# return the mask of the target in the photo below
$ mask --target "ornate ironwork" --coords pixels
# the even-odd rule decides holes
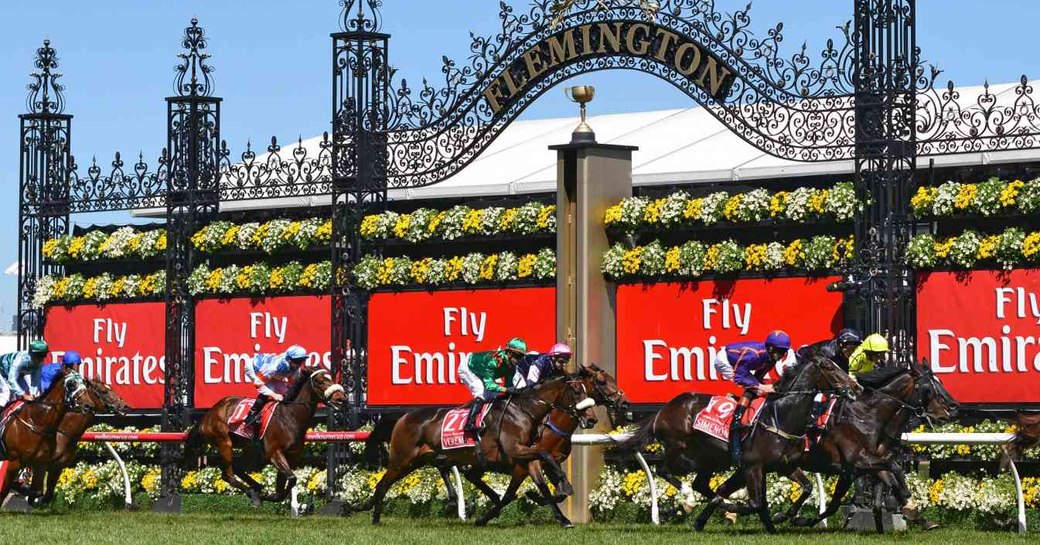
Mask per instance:
[[[205,63],[211,56],[203,51],[207,46],[207,42],[204,29],[198,26],[198,18],[192,18],[189,26],[185,28],[182,45],[185,51],[177,55],[183,61],[174,68],[177,73],[175,80],[175,89],[178,95],[184,97],[208,97],[212,95],[214,83],[211,74],[213,69]]]
[[[267,150],[267,155],[258,159],[249,142],[237,163],[231,162],[231,154],[227,147],[226,142],[222,142],[220,150],[220,199],[225,202],[242,200],[271,198],[331,195],[332,177],[332,140],[326,131],[318,145],[318,151],[315,155],[305,146],[301,137],[290,150],[284,150],[273,136]]]
[[[94,157],[84,176],[80,176],[78,167],[73,157],[73,164],[70,175],[69,198],[69,209],[73,213],[118,211],[165,207],[167,153],[164,149],[158,161],[158,168],[154,170],[144,161],[143,154],[139,154],[137,162],[129,166],[129,172],[120,153],[116,152],[107,175]]]
[[[340,22],[340,27],[343,32],[379,32],[382,20],[380,9],[384,0],[340,0],[341,9]]]
[[[29,93],[26,104],[28,112],[34,114],[60,114],[64,112],[65,101],[63,93],[65,87],[57,82],[63,75],[55,71],[59,67],[56,52],[50,45],[50,41],[45,39],[42,47],[38,49],[34,65],[39,70],[30,74],[34,81],[27,86]]]

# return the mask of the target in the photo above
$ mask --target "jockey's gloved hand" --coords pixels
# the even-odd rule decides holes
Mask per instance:
[[[522,390],[517,388],[510,387],[505,389],[505,393],[508,395],[514,395],[520,392]]]

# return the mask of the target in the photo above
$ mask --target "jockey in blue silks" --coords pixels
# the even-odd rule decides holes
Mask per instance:
[[[773,385],[761,383],[766,374],[788,355],[791,348],[791,339],[785,332],[777,330],[770,333],[764,343],[756,342],[743,342],[726,345],[716,358],[715,368],[724,379],[733,381],[743,388],[741,399],[734,411],[730,427],[730,448],[734,462],[739,468],[741,457],[741,443],[742,419],[752,400],[760,395],[766,395],[773,392]]]
[[[281,354],[256,354],[253,360],[245,363],[245,376],[258,390],[257,398],[242,426],[257,426],[263,406],[271,399],[278,402],[282,401],[300,367],[307,361],[308,353],[304,348],[298,345],[293,345],[285,352]]]
[[[53,363],[45,365],[41,371],[40,379],[41,388],[41,392],[48,391],[60,374],[63,367],[78,374],[81,361],[81,357],[79,353],[75,351],[67,351],[62,357],[61,363]]]

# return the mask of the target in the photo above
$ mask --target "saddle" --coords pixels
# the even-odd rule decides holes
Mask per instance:
[[[476,440],[464,430],[469,413],[469,406],[462,406],[448,411],[441,423],[441,448],[446,450],[476,446]],[[494,403],[484,404],[476,419],[475,425],[477,429],[481,428],[484,420]]]
[[[739,402],[735,397],[728,396],[713,396],[706,407],[697,413],[694,419],[693,428],[727,443],[729,442],[731,424],[734,412]],[[765,402],[765,397],[759,397],[753,400],[749,408],[745,413],[742,422],[748,429],[757,420]]]
[[[245,426],[244,421],[256,400],[251,398],[245,398],[238,402],[227,421],[230,431],[235,434],[246,439],[254,439],[254,430],[253,426]],[[279,404],[278,402],[270,401],[264,407],[261,413],[260,424],[260,432],[259,437],[263,438],[272,419],[275,409]]]

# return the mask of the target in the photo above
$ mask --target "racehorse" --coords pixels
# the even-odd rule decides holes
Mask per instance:
[[[471,466],[465,477],[497,505],[497,493],[480,479],[480,470],[490,469],[513,474],[514,480],[526,478],[526,465],[515,464],[511,457],[517,446],[529,445],[537,427],[553,408],[576,414],[580,403],[589,399],[581,382],[565,377],[557,377],[527,390],[496,402],[488,412],[484,420],[488,423],[475,448],[443,449],[441,442],[441,428],[449,409],[427,408],[404,414],[394,425],[391,435],[387,469],[369,500],[354,509],[358,511],[373,510],[372,523],[378,524],[381,517],[384,497],[392,485],[420,467],[430,465],[437,467],[445,478],[447,466]],[[366,443],[366,451],[378,451],[378,442],[385,438],[374,433]],[[477,522],[484,524],[490,519],[486,515]],[[594,401],[590,400],[588,404],[590,409]]]
[[[338,409],[347,400],[342,387],[338,385],[328,371],[320,368],[304,368],[299,371],[296,381],[282,402],[278,403],[259,445],[231,432],[228,421],[242,397],[230,395],[217,402],[189,432],[186,444],[185,464],[195,457],[206,443],[216,448],[223,467],[222,478],[231,485],[246,493],[254,507],[259,507],[263,501],[281,502],[286,499],[296,482],[293,470],[302,456],[306,431],[319,403],[324,402]],[[274,495],[264,495],[260,484],[253,479],[243,467],[236,466],[233,457],[233,448],[242,448],[253,458],[258,453],[264,462],[274,465],[278,472]]]
[[[84,378],[87,389],[86,393],[90,410],[79,412],[67,412],[61,420],[56,433],[55,449],[51,455],[48,463],[34,464],[32,474],[30,502],[39,505],[48,503],[53,499],[56,486],[63,469],[72,466],[78,449],[78,444],[82,434],[93,424],[95,411],[103,409],[121,416],[127,414],[128,404],[105,383]]]
[[[49,389],[40,397],[33,401],[25,403],[9,420],[0,439],[4,449],[4,467],[0,472],[0,505],[5,500],[13,485],[16,477],[22,467],[29,467],[39,463],[49,463],[51,455],[55,449],[57,428],[68,411],[89,410],[93,408],[84,379],[78,374],[62,369]]]
[[[927,528],[934,527],[908,506],[910,495],[902,468],[892,458],[901,446],[901,437],[911,418],[919,417],[942,423],[954,417],[957,410],[956,403],[929,367],[914,364],[911,368],[899,367],[886,367],[861,375],[857,379],[866,394],[853,401],[838,400],[824,433],[817,444],[802,461],[801,467],[812,472],[840,475],[826,511],[811,518],[796,518],[797,513],[811,491],[811,481],[799,470],[791,477],[802,485],[802,495],[787,512],[774,518],[776,522],[792,518],[796,525],[813,526],[837,512],[842,500],[856,477],[865,474],[874,474],[892,490],[902,510],[909,520],[918,522]],[[883,502],[875,502],[875,520],[878,532],[882,533]]]
[[[684,393],[673,399],[652,417],[643,422],[631,437],[619,443],[619,449],[638,449],[655,439],[662,444],[665,452],[658,474],[678,489],[684,488],[676,476],[696,472],[692,488],[711,500],[698,517],[695,527],[700,530],[720,504],[733,512],[758,512],[767,531],[775,531],[765,499],[765,471],[792,472],[803,454],[805,436],[799,433],[805,428],[813,398],[818,392],[827,391],[844,394],[858,392],[860,387],[834,362],[815,352],[786,370],[775,386],[775,393],[769,395],[760,412],[761,416],[743,439],[742,468],[714,492],[709,485],[711,476],[728,468],[732,462],[727,443],[693,428],[695,416],[711,402],[713,396],[693,393]],[[724,498],[742,486],[747,482],[750,508],[738,508],[724,503]]]

